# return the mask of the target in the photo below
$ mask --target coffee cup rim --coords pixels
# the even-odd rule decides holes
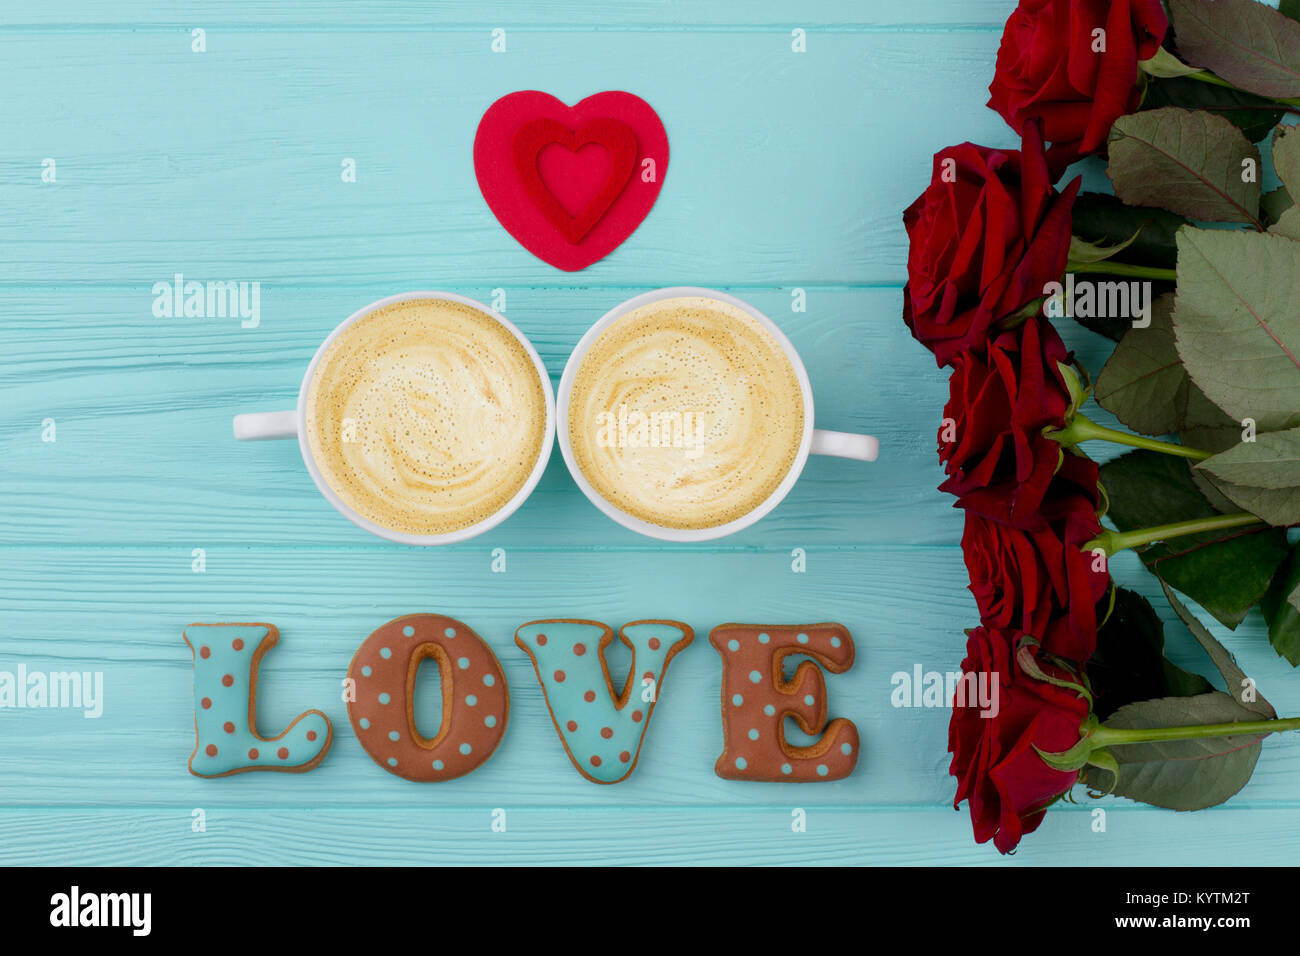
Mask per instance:
[[[800,356],[782,330],[764,313],[752,305],[728,293],[705,287],[677,286],[652,290],[633,297],[610,309],[588,329],[571,352],[562,374],[556,396],[556,429],[560,451],[570,475],[586,497],[607,516],[630,530],[652,538],[680,543],[701,542],[731,535],[756,523],[777,507],[796,483],[809,457],[814,429],[814,406],[810,380]],[[803,429],[797,453],[781,482],[765,500],[749,512],[727,523],[707,528],[673,528],[646,521],[619,508],[600,495],[585,477],[573,456],[568,433],[569,400],[578,369],[596,338],[618,319],[646,305],[672,298],[704,298],[719,301],[739,309],[755,319],[778,343],[793,367],[800,388],[804,406]]]
[[[387,540],[403,544],[427,546],[454,544],[477,536],[499,525],[517,510],[536,488],[549,461],[554,445],[556,406],[551,379],[536,349],[522,331],[499,312],[482,302],[460,294],[435,290],[417,290],[384,297],[358,309],[331,331],[317,349],[307,367],[300,386],[296,414],[299,449],[309,474],[321,493],[337,511],[360,528]],[[329,348],[345,330],[368,315],[393,304],[418,299],[450,301],[471,307],[489,316],[514,336],[529,356],[542,385],[546,412],[542,443],[535,463],[525,483],[501,508],[481,521],[461,529],[441,534],[414,534],[390,529],[358,513],[340,497],[325,479],[312,453],[306,423],[308,393],[316,370]]]

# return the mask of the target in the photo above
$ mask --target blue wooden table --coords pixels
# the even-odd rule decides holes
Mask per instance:
[[[1014,135],[983,104],[1008,0],[852,0],[577,3],[120,2],[9,6],[0,40],[0,407],[0,669],[102,671],[106,688],[98,720],[73,710],[0,710],[0,863],[331,863],[554,862],[1099,863],[1206,862],[1230,845],[1234,862],[1293,863],[1300,823],[1300,744],[1271,738],[1252,783],[1226,807],[1186,816],[1107,799],[1058,807],[1012,859],[974,843],[946,772],[946,708],[894,708],[892,674],[957,669],[975,613],[957,544],[961,523],[938,485],[934,437],[947,385],[899,318],[906,249],[900,213],[928,180],[932,152],[960,140],[1014,146]],[[233,413],[291,406],[304,367],[322,337],[357,307],[394,292],[435,287],[503,303],[557,377],[580,334],[610,306],[647,289],[680,283],[722,287],[766,310],[800,349],[813,381],[820,426],[879,435],[879,463],[814,459],[790,497],[757,527],[705,546],[668,546],[631,534],[599,514],[570,481],[557,452],[533,498],[503,526],[462,546],[422,550],[387,544],[342,520],[315,491],[292,443],[237,445],[230,432]],[[572,102],[600,89],[629,89],[657,108],[671,137],[672,165],[655,210],[625,245],[583,273],[561,273],[531,257],[494,220],[476,188],[470,150],[478,117],[499,95],[533,87]],[[460,617],[493,645],[511,682],[513,713],[500,751],[476,773],[446,784],[410,784],[375,767],[353,736],[338,687],[356,645],[388,618],[426,609]],[[828,681],[833,712],[858,723],[864,755],[850,779],[820,785],[735,783],[717,779],[719,662],[703,635],[727,621],[842,621],[859,642],[856,667]],[[589,784],[567,763],[526,657],[510,640],[518,623],[550,616],[683,619],[701,636],[674,664],[635,775],[615,788]],[[213,782],[185,772],[193,741],[192,663],[180,632],[189,621],[272,621],[282,637],[262,668],[260,724],[277,730],[305,708],[325,709],[337,728],[333,752],[312,774],[246,774]],[[260,321],[154,316],[152,287],[175,277],[261,283]],[[1271,652],[1256,611],[1235,634],[1214,628],[1281,712],[1300,713],[1300,678]],[[1070,327],[1065,335],[1095,374],[1109,343]],[[1155,598],[1153,582],[1129,554],[1114,567],[1122,581]],[[1177,663],[1207,670],[1185,631],[1170,628]],[[504,549],[506,572],[493,572],[493,549]]]

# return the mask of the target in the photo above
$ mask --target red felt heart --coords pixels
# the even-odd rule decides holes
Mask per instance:
[[[639,226],[656,201],[668,163],[668,139],[656,112],[640,98],[622,91],[599,92],[570,108],[554,97],[537,91],[521,91],[504,96],[490,107],[480,122],[474,144],[475,170],[483,196],[503,227],[535,256],[565,271],[578,271],[609,254]]]

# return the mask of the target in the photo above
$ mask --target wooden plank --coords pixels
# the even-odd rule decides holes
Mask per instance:
[[[792,833],[792,803],[759,809],[726,808],[676,811],[519,808],[486,804],[476,809],[406,808],[361,814],[348,810],[231,809],[208,802],[154,809],[112,808],[97,812],[75,811],[0,810],[0,863],[8,865],[429,865],[999,865],[1147,866],[1170,858],[1173,847],[1204,854],[1214,847],[1232,846],[1232,857],[1265,866],[1290,866],[1295,860],[1290,838],[1300,824],[1300,809],[1219,809],[1187,814],[1131,806],[1107,808],[1104,832],[1095,832],[1094,806],[1054,807],[1039,831],[1026,838],[1013,856],[1000,856],[992,846],[974,844],[966,815],[940,810],[883,809],[872,811],[815,808],[806,810],[806,832]],[[493,809],[505,810],[506,832],[491,831]],[[204,809],[206,832],[192,832],[192,810]]]
[[[839,30],[894,27],[900,24],[1000,28],[1011,8],[1007,0],[968,0],[960,5],[921,0],[902,7],[888,0],[810,0],[793,9],[784,0],[711,0],[706,4],[685,0],[621,0],[616,4],[594,4],[580,0],[555,0],[542,5],[530,0],[486,0],[469,5],[436,0],[381,0],[360,6],[322,3],[311,0],[283,0],[272,5],[249,0],[186,2],[181,9],[167,0],[136,0],[108,5],[88,0],[62,0],[24,9],[21,14],[7,15],[0,29],[64,27],[101,30],[107,27],[172,30],[197,26],[267,29],[444,29],[487,30],[497,25],[510,29],[557,30],[603,26],[627,30],[669,26],[752,31],[797,27]]]
[[[836,34],[820,38],[805,54],[792,53],[785,33],[568,31],[523,34],[501,55],[486,53],[483,38],[458,31],[231,33],[209,36],[207,54],[193,54],[185,33],[55,31],[34,42],[27,31],[0,31],[0,60],[14,77],[40,77],[0,103],[6,148],[0,162],[0,277],[6,283],[151,285],[178,272],[197,278],[323,287],[342,283],[416,286],[759,284],[898,282],[906,259],[900,212],[929,181],[932,153],[956,138],[1011,146],[1017,139],[997,115],[983,107],[999,36],[991,31]],[[657,206],[628,243],[581,274],[562,273],[532,257],[498,225],[478,192],[471,161],[473,133],[485,108],[506,92],[540,86],[570,102],[602,89],[629,89],[645,97],[663,115],[673,155]],[[357,183],[341,182],[342,159],[357,161]],[[56,183],[42,182],[42,160],[56,161]]]

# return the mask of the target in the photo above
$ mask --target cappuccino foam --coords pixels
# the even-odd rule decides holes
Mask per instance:
[[[663,527],[687,529],[713,528],[744,516],[765,502],[784,480],[798,456],[805,427],[802,388],[791,361],[776,339],[745,310],[711,298],[685,297],[654,302],[622,316],[601,333],[581,361],[570,392],[567,427],[571,453],[579,470],[599,495],[629,515]]]
[[[392,531],[426,535],[451,533],[479,523],[503,508],[527,482],[540,454],[546,427],[546,399],[541,379],[529,353],[513,334],[490,316],[470,306],[447,300],[419,299],[399,302],[374,311],[348,327],[332,342],[315,370],[307,395],[306,426],[312,454],[326,482],[354,512]]]

